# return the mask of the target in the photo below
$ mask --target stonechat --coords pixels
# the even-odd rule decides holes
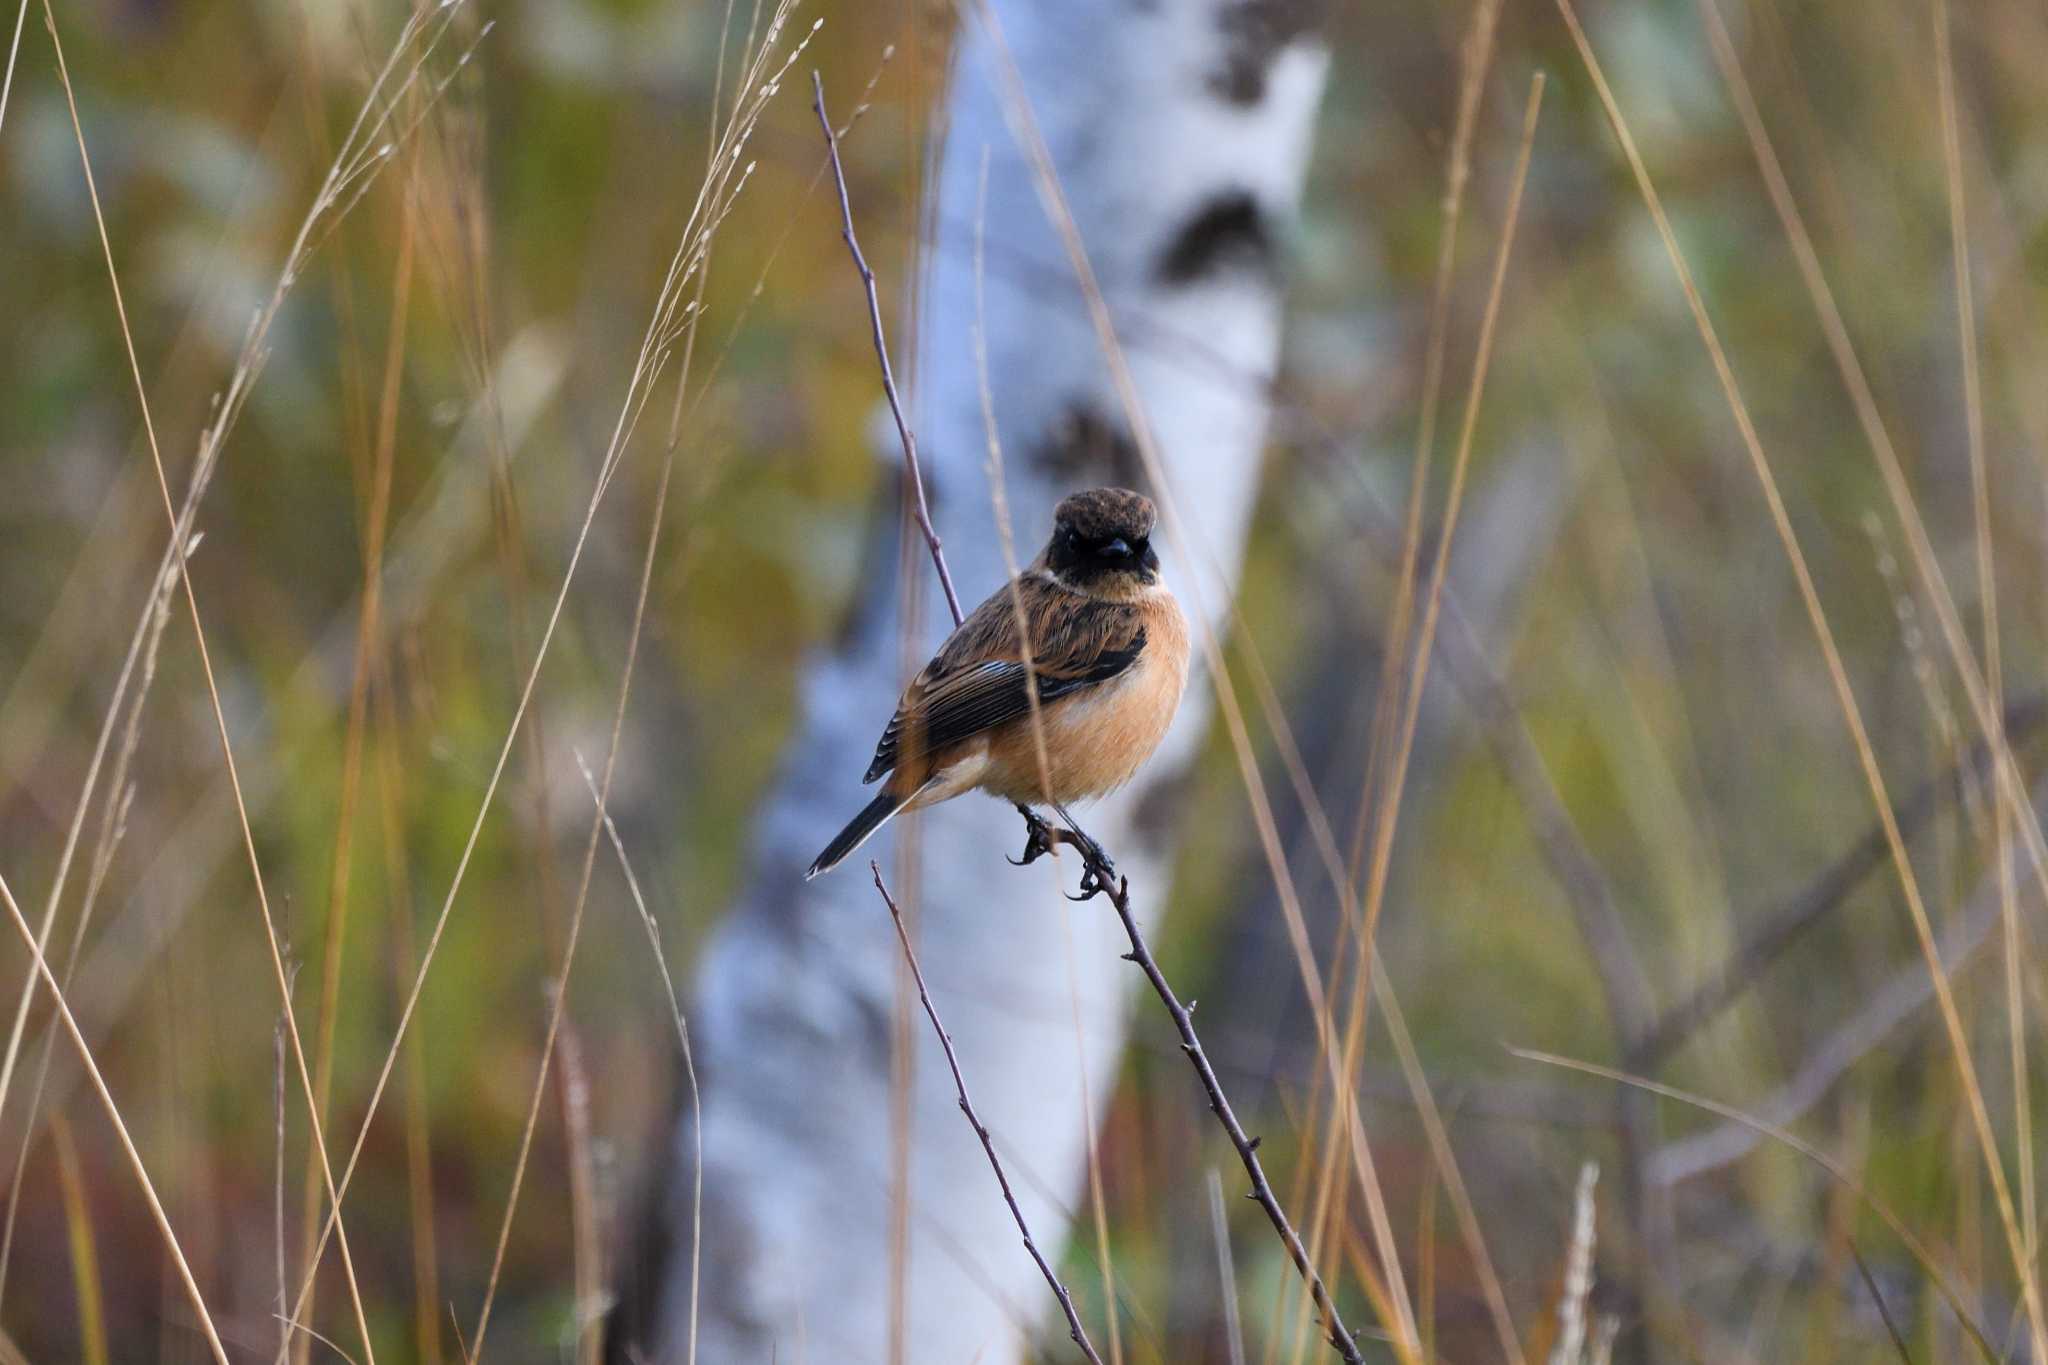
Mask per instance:
[[[1127,489],[1103,488],[1070,495],[1057,506],[1050,543],[1028,568],[972,611],[905,690],[863,780],[885,782],[880,793],[835,837],[807,870],[806,881],[838,865],[893,816],[978,790],[1026,808],[1034,803],[1065,804],[1111,791],[1128,781],[1159,744],[1177,708],[1187,679],[1190,646],[1187,621],[1161,578],[1151,539],[1157,516],[1151,500]]]

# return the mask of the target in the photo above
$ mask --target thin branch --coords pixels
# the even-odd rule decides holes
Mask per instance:
[[[1101,1358],[1087,1336],[1069,1292],[1037,1245],[992,1142],[991,1132],[975,1111],[950,1036],[939,1017],[931,999],[900,910],[883,881],[876,861],[869,861],[875,885],[889,911],[924,1010],[938,1038],[955,1083],[959,1108],[972,1126],[986,1154],[1026,1248],[1059,1301],[1069,1327],[1069,1335],[1093,1365],[1102,1365]]]
[[[918,526],[926,542],[956,628],[965,619],[943,553],[942,542],[931,521],[915,438],[902,407],[887,349],[875,275],[866,260],[855,233],[846,181],[839,153],[839,136],[826,113],[821,75],[813,69],[814,108],[823,131],[838,194],[842,220],[842,235],[862,280],[869,309],[872,337],[883,385],[906,460],[907,474],[913,493],[913,511]]]
[[[1206,556],[1182,517],[1128,357],[1120,343],[1107,300],[1084,243],[997,12],[987,0],[962,0],[963,11],[981,23],[995,54],[1005,117],[1028,163],[1042,203],[1065,250],[1106,365],[1111,386],[1129,424],[1131,439],[1160,504],[1162,521],[1177,557],[1198,568]],[[1203,575],[1197,572],[1187,583],[1197,637],[1250,802],[1257,834],[1275,881],[1334,1090],[1342,1091],[1341,1067],[1320,971],[1308,946],[1306,929],[1240,703],[1201,586]],[[1418,1360],[1415,1344],[1419,1339],[1368,1141],[1355,1113],[1347,1118],[1345,1132],[1357,1178],[1366,1196],[1368,1216],[1386,1284],[1366,1276],[1362,1284],[1386,1322],[1394,1351],[1404,1362]],[[1210,559],[1211,578],[1224,579],[1221,567]]]
[[[1080,899],[1106,894],[1118,915],[1132,948],[1123,957],[1140,967],[1170,1015],[1181,1040],[1181,1048],[1195,1070],[1215,1114],[1237,1152],[1251,1182],[1250,1198],[1261,1206],[1308,1287],[1332,1346],[1349,1365],[1359,1365],[1363,1358],[1289,1218],[1274,1195],[1256,1152],[1261,1139],[1247,1135],[1236,1115],[1194,1028],[1192,1007],[1183,1004],[1159,968],[1138,925],[1129,895],[1128,879],[1116,874],[1113,863],[1096,843],[1068,820],[1069,832],[1056,832],[1026,811],[1031,833],[1022,862],[1029,862],[1051,850],[1055,841],[1076,847],[1083,864]]]
[[[1127,880],[1116,875],[1111,858],[1062,811],[1071,833],[1056,835],[1038,816],[1022,805],[1018,807],[1032,833],[1023,862],[1031,862],[1063,841],[1081,850],[1083,899],[1106,893],[1116,908],[1132,947],[1126,958],[1139,965],[1166,1006],[1218,1118],[1241,1158],[1253,1185],[1250,1196],[1264,1210],[1308,1287],[1332,1345],[1349,1365],[1359,1365],[1363,1358],[1287,1215],[1273,1193],[1256,1154],[1259,1139],[1246,1136],[1194,1031],[1191,1009],[1183,1006],[1155,962],[1131,908]],[[821,78],[813,71],[814,109],[825,136],[842,207],[842,232],[866,290],[874,341],[883,383],[902,444],[917,523],[923,533],[956,625],[963,620],[939,537],[931,525],[914,437],[899,402],[885,343],[875,277],[859,247],[853,224],[836,134],[825,109]],[[1070,1326],[1091,1360],[1100,1361],[1081,1333],[1067,1295],[1025,1232],[1026,1244],[1069,1311]],[[911,949],[899,914],[872,862],[877,886],[897,921],[897,930],[907,955]],[[996,1165],[985,1130],[967,1107],[964,1082],[960,1084],[961,1100]],[[938,1028],[957,1081],[961,1078],[943,1027]],[[940,1027],[912,960],[922,998],[935,1027]],[[1007,1199],[1010,1188],[998,1165],[997,1174]]]

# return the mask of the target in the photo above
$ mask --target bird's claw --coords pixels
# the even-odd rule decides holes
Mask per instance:
[[[1071,901],[1084,902],[1111,891],[1113,883],[1118,880],[1113,861],[1096,841],[1078,830],[1054,827],[1030,807],[1019,805],[1018,809],[1026,824],[1027,838],[1020,857],[1007,859],[1014,866],[1025,866],[1052,852],[1062,843],[1074,848],[1081,854],[1082,872],[1077,893],[1068,896]]]
[[[1019,805],[1018,809],[1026,824],[1027,838],[1020,857],[1007,859],[1013,866],[1026,866],[1053,852],[1060,832],[1055,830],[1041,817],[1028,807]]]

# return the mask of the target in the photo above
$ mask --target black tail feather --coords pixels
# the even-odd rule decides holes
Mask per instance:
[[[866,806],[831,842],[816,858],[805,874],[805,881],[810,880],[838,865],[904,806],[909,798],[884,791]]]

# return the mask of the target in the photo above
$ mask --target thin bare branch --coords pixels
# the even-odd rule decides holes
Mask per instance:
[[[1133,948],[1127,959],[1139,964],[1168,1009],[1218,1117],[1252,1179],[1252,1198],[1263,1207],[1308,1286],[1331,1343],[1348,1363],[1362,1361],[1358,1346],[1344,1323],[1300,1239],[1270,1187],[1256,1154],[1257,1140],[1245,1135],[1195,1034],[1191,1012],[1183,1006],[1155,962],[1131,908],[1127,882],[1116,875],[1113,863],[1092,839],[1073,826],[1072,836],[1061,839],[1082,850],[1084,895],[1107,894],[1116,907]],[[859,249],[837,151],[837,138],[824,105],[821,79],[814,73],[814,108],[831,152],[841,200],[843,232],[866,290],[878,360],[904,451],[917,517],[957,626],[963,618],[944,559],[942,543],[930,523],[914,439],[897,398],[883,337],[875,278]],[[1018,807],[1033,831],[1024,862],[1055,850],[1050,828],[1027,808]],[[877,866],[875,880],[893,914],[896,908],[882,884]],[[898,930],[908,953],[910,947],[899,917]],[[1082,1342],[1091,1359],[1096,1359],[1092,1348]],[[997,1171],[1008,1195],[1008,1183]]]
[[[1005,116],[1028,161],[1040,197],[1069,261],[1136,449],[1160,505],[1162,521],[1175,554],[1192,567],[1200,564],[1205,546],[1195,544],[1174,496],[1159,445],[1111,312],[997,12],[986,0],[960,0],[963,15],[984,25],[996,59]],[[1225,662],[1220,641],[1202,592],[1199,573],[1188,580],[1190,614],[1254,816],[1255,829],[1278,890],[1289,936],[1309,999],[1320,1049],[1336,1093],[1346,1090],[1321,972],[1309,945],[1306,926],[1240,702]],[[1355,1173],[1366,1197],[1368,1215],[1386,1283],[1384,1292],[1369,1278],[1364,1286],[1386,1321],[1394,1348],[1404,1361],[1415,1360],[1418,1336],[1370,1145],[1354,1110],[1346,1119],[1346,1135]]]
[[[1102,1360],[1086,1334],[1068,1290],[1037,1245],[994,1146],[991,1133],[974,1108],[953,1045],[931,999],[901,911],[882,879],[877,862],[869,861],[875,885],[889,911],[922,1006],[938,1038],[955,1083],[958,1105],[981,1143],[1026,1248],[1060,1304],[1068,1324],[1070,1336],[1092,1365],[1102,1365]]]
[[[900,401],[887,348],[875,274],[868,265],[855,233],[846,181],[839,154],[839,138],[825,109],[821,74],[813,70],[814,108],[826,141],[842,214],[842,235],[862,280],[870,314],[872,338],[884,389],[904,453],[915,518],[926,542],[955,626],[965,619],[943,553],[942,542],[932,523],[914,435]]]

